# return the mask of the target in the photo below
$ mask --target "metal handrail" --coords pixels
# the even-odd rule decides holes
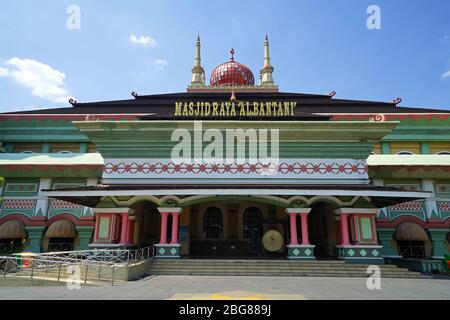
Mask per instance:
[[[153,246],[149,246],[144,248],[136,249],[99,249],[75,251],[53,252],[30,254],[29,257],[37,257],[41,260],[57,261],[61,262],[74,263],[88,261],[95,263],[97,262],[113,264],[125,264],[134,261],[149,259],[153,256]],[[12,254],[5,256],[21,257],[21,254]]]
[[[127,266],[131,263],[152,258],[154,255],[154,247],[150,246],[144,248],[131,250],[127,249],[110,249],[90,250],[46,253],[30,254],[26,256],[19,254],[0,256],[0,270],[5,278],[8,273],[15,273],[31,269],[30,277],[33,279],[34,273],[40,271],[50,272],[54,270],[58,270],[58,282],[60,279],[61,269],[64,267],[74,266],[85,267],[84,281],[86,282],[88,278],[88,268],[93,266],[98,268],[98,280],[102,280],[102,270],[104,275],[110,269],[112,274],[111,281],[113,285],[115,274],[115,268],[118,266]]]

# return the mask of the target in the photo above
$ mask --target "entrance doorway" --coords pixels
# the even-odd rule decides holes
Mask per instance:
[[[261,239],[263,235],[263,214],[258,208],[254,207],[250,207],[245,210],[243,214],[243,236],[245,239],[249,239],[249,254],[255,255],[261,252]]]
[[[147,201],[143,201],[135,204],[131,207],[136,211],[135,232],[137,232],[137,238],[133,240],[135,240],[135,245],[138,247],[144,247],[152,245],[159,243],[160,237],[160,232],[161,216],[156,206],[152,203]],[[168,238],[170,239],[171,228],[168,228]],[[170,225],[170,221],[168,221],[168,225]]]
[[[285,232],[287,220],[283,209],[272,205],[257,203],[230,201],[223,202],[210,202],[193,206],[186,210],[189,215],[189,250],[185,253],[191,257],[199,258],[242,259],[278,258],[284,257],[285,241],[287,236]],[[281,244],[278,251],[269,251],[265,248],[269,245],[267,239],[263,244],[263,237],[269,230],[280,235],[277,239]]]
[[[322,202],[320,203],[314,204],[308,218],[309,226],[309,235],[311,244],[315,245],[315,257],[318,259],[333,259],[337,257],[335,252],[336,242],[336,233],[335,212],[334,214],[335,207],[327,203]]]

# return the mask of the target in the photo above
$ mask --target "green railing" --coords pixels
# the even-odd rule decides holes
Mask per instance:
[[[398,267],[407,268],[411,271],[419,272],[424,273],[429,273],[444,272],[446,271],[443,260],[416,259],[400,258],[384,258],[388,264],[394,264],[398,266]]]

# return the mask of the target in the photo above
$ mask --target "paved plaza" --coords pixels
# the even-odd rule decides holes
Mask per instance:
[[[20,286],[13,286],[11,280],[0,279],[0,299],[48,299],[52,300],[77,299],[89,300],[104,299],[176,299],[180,300],[189,299],[216,299],[221,300],[236,299],[255,300],[278,299],[310,300],[323,299],[346,299],[350,300],[371,299],[377,300],[382,299],[450,299],[450,280],[442,279],[382,279],[381,290],[369,290],[366,285],[366,279],[362,278],[266,277],[180,276],[156,276],[132,282],[121,283],[84,286],[79,289],[69,290],[66,286],[50,285],[47,281],[39,286],[30,286],[30,283]]]

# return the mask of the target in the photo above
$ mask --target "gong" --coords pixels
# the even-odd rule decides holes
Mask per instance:
[[[276,252],[282,249],[284,244],[283,235],[282,237],[281,233],[275,230],[268,230],[264,235],[262,241],[263,247],[269,252]]]

